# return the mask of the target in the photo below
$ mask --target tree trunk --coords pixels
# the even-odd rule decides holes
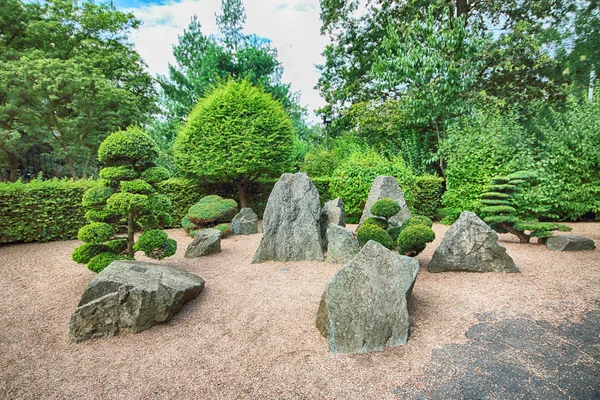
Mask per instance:
[[[531,236],[526,234],[523,232],[516,229],[512,226],[508,224],[504,223],[501,223],[500,226],[510,233],[513,234],[519,238],[521,244],[522,243],[523,244],[530,243]]]
[[[469,5],[468,0],[456,0],[456,16],[459,17],[464,14],[468,13],[470,8]]]
[[[87,148],[87,153],[82,175],[82,179],[87,179],[87,173],[89,166],[89,165],[91,158],[91,149]]]
[[[127,254],[128,256],[133,258],[134,256],[134,251],[133,247],[134,243],[134,238],[135,228],[133,212],[130,211],[127,215],[127,234],[128,232],[127,241]]]
[[[238,191],[240,203],[240,208],[245,208],[248,206],[248,202],[247,191],[249,184],[249,182],[245,181],[243,182],[235,182],[235,185]]]
[[[17,181],[18,177],[18,161],[16,158],[10,157],[8,161],[9,173],[9,182],[13,182]]]

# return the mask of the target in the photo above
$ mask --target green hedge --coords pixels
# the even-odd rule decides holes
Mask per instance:
[[[424,175],[416,178],[416,189],[414,193],[413,214],[426,216],[433,220],[436,217],[437,211],[441,206],[443,178],[432,175]]]
[[[64,240],[77,238],[78,229],[85,225],[85,209],[81,206],[83,194],[96,183],[92,180],[57,180],[41,181],[36,180],[25,184],[20,182],[0,184],[0,243],[23,242],[43,242],[53,240]]]

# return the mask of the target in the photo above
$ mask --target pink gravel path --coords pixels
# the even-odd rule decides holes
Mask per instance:
[[[314,398],[393,398],[392,391],[411,377],[424,373],[432,351],[446,344],[465,342],[464,334],[477,320],[474,314],[491,311],[507,317],[523,314],[553,323],[577,320],[600,301],[600,250],[572,253],[548,252],[540,245],[520,245],[509,235],[502,235],[501,240],[521,270],[522,274],[428,273],[425,267],[448,227],[436,224],[434,228],[438,238],[418,257],[422,268],[415,285],[411,307],[411,335],[407,345],[371,354],[334,356],[314,326],[315,311],[327,282],[341,266],[310,262],[249,264],[260,241],[260,234],[228,238],[222,242],[223,253],[192,260],[183,259],[183,255],[190,240],[181,230],[170,230],[168,234],[179,242],[177,254],[162,263],[199,275],[206,280],[205,291],[169,322],[138,334],[124,333],[116,337],[74,344],[68,338],[69,318],[93,273],[71,261],[70,256],[78,241],[7,245],[0,247],[0,399],[140,399],[253,398],[257,399]],[[593,238],[600,247],[600,223],[575,223],[573,233]]]

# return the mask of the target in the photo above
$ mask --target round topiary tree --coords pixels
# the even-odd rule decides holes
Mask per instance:
[[[391,228],[388,232],[397,246],[399,253],[413,257],[421,253],[425,248],[427,244],[435,239],[435,233],[431,228],[433,225],[433,221],[425,216],[417,215],[405,220],[401,226]]]
[[[177,247],[176,241],[168,238],[166,232],[153,228],[171,224],[171,218],[166,211],[172,205],[169,198],[156,192],[156,185],[170,176],[166,169],[154,166],[153,161],[158,155],[158,149],[155,142],[139,128],[128,128],[127,130],[115,132],[106,138],[99,148],[98,160],[105,165],[100,172],[101,179],[98,185],[88,190],[83,197],[83,206],[89,208],[85,216],[89,223],[78,231],[78,238],[85,243],[76,248],[71,257],[78,263],[87,264],[89,269],[99,272],[116,259],[133,259],[135,252],[142,251],[150,258],[161,259],[174,254]],[[134,234],[140,231],[144,232],[135,242]]]
[[[238,212],[237,201],[230,199],[224,199],[217,195],[210,195],[202,198],[196,204],[192,205],[182,220],[182,226],[186,232],[191,236],[195,236],[195,232],[205,228],[214,227],[222,232],[221,239],[229,236],[231,228],[228,224]],[[229,226],[228,230],[225,226]]]
[[[481,196],[481,202],[486,206],[481,209],[483,216],[483,220],[490,225],[490,227],[499,233],[509,233],[513,234],[519,238],[520,243],[529,243],[532,237],[538,237],[538,241],[543,242],[547,237],[552,236],[553,231],[570,231],[572,228],[562,224],[550,222],[541,222],[536,218],[530,215],[525,215],[516,208],[514,198],[515,194],[522,191],[525,183],[533,184],[538,175],[531,171],[518,171],[505,177],[501,176],[492,177],[490,184]]]
[[[214,89],[205,97],[200,99],[188,117],[187,122],[178,133],[174,146],[174,156],[176,165],[184,172],[210,182],[231,182],[238,190],[241,208],[248,206],[247,190],[250,183],[260,177],[277,177],[291,167],[293,148],[293,124],[281,104],[274,99],[262,89],[253,86],[247,81],[230,81]]]
[[[393,242],[389,234],[383,229],[374,223],[363,223],[358,229],[356,233],[359,241],[364,246],[369,240],[373,240],[381,244],[389,249],[393,249]]]

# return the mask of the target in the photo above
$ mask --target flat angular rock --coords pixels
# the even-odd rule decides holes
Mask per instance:
[[[390,176],[378,176],[374,181],[370,190],[368,198],[360,220],[359,225],[363,223],[368,217],[374,217],[370,210],[374,203],[383,198],[389,198],[398,202],[402,209],[395,215],[391,217],[388,221],[391,227],[401,226],[404,221],[411,217],[411,214],[408,208],[402,191],[394,177]]]
[[[507,253],[505,247],[498,243],[498,235],[489,226],[474,213],[465,211],[446,233],[443,238],[441,243],[435,251],[428,267],[429,272],[461,271],[480,272],[520,272],[513,260]]]
[[[232,223],[232,229],[234,235],[246,235],[258,233],[258,217],[254,211],[250,208],[242,208],[238,214],[233,218]]]
[[[324,337],[333,353],[362,353],[375,351],[394,346],[405,344],[409,333],[409,317],[407,304],[420,266],[416,259],[396,254],[375,241],[369,241],[361,250],[358,255],[337,272],[329,282],[321,300],[317,314],[316,326]]]
[[[263,218],[263,237],[252,262],[257,263],[268,261],[323,261],[320,225],[320,213],[321,209],[318,191],[306,173],[298,173],[294,174],[284,173],[275,185],[269,197]]]
[[[205,230],[198,231],[194,237],[194,240],[189,244],[184,257],[187,258],[194,258],[217,253],[221,252],[221,234],[219,230],[215,229],[203,229]]]
[[[321,229],[321,235],[323,242],[323,249],[326,250],[327,248],[327,229],[331,224],[340,226],[345,228],[346,224],[346,217],[345,213],[344,204],[340,198],[336,198],[325,203],[321,211],[320,223]]]
[[[556,236],[551,236],[546,239],[546,248],[551,251],[577,251],[592,250],[596,248],[595,242],[591,239],[585,237],[569,235],[560,235]]]
[[[116,335],[122,330],[128,330],[137,333],[162,322],[170,320],[187,302],[196,298],[204,288],[204,280],[198,276],[168,267],[139,261],[120,260],[112,263],[92,279],[82,296],[78,306],[70,320],[70,338],[75,342]]]
[[[328,244],[329,242],[326,261],[329,263],[340,264],[345,264],[351,260],[360,252],[361,248],[356,234],[348,229],[338,225],[331,224],[326,232]]]

